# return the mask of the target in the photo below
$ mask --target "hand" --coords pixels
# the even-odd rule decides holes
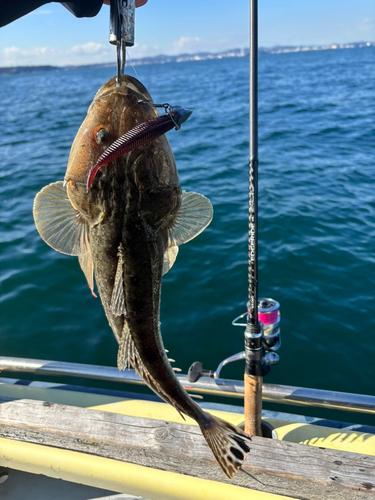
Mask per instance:
[[[148,0],[136,0],[135,2],[135,6],[138,7],[140,7],[146,4]],[[110,5],[110,0],[103,0],[103,3],[107,5]]]

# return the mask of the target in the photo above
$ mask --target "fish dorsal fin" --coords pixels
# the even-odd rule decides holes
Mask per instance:
[[[117,362],[118,369],[121,371],[128,369],[132,366],[134,370],[143,380],[148,386],[152,390],[162,399],[166,402],[170,404],[180,413],[181,417],[185,420],[184,416],[182,414],[183,409],[178,405],[174,399],[167,394],[160,385],[150,373],[144,365],[139,355],[136,347],[132,338],[128,322],[125,321],[118,351]]]
[[[168,248],[167,248],[164,254],[163,268],[162,273],[163,275],[167,273],[173,265],[176,259],[178,252],[178,246],[173,246]]]
[[[123,247],[121,242],[118,251],[118,257],[119,257],[116,271],[114,288],[113,289],[111,300],[111,305],[110,305],[113,315],[117,317],[125,314],[124,284],[123,277],[123,267],[124,263],[123,254]]]
[[[181,206],[173,222],[172,226],[168,231],[168,246],[179,246],[189,241],[200,234],[208,225],[211,222],[213,214],[213,209],[209,200],[202,195],[192,192],[182,192],[182,201]]]
[[[36,196],[34,202],[33,213],[36,226],[40,235],[45,242],[55,250],[64,254],[75,256],[83,255],[89,253],[89,237],[88,239],[89,226],[78,211],[72,206],[62,181],[45,186]]]
[[[93,262],[91,252],[90,250],[87,254],[81,255],[78,256],[79,263],[82,270],[86,278],[87,282],[92,294],[96,299],[98,297],[97,296],[94,292],[94,285],[93,266]]]

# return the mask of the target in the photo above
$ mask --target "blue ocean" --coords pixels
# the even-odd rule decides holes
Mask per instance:
[[[260,296],[273,298],[280,302],[282,341],[279,364],[273,367],[265,382],[375,395],[375,167],[375,108],[374,47],[355,49],[259,55],[259,266]],[[81,68],[0,76],[0,111],[3,125],[0,141],[0,355],[56,360],[116,366],[117,345],[104,314],[100,300],[92,297],[76,258],[56,253],[41,240],[33,223],[32,209],[34,196],[44,185],[63,179],[71,144],[96,92],[115,72],[115,68]],[[137,75],[155,100],[194,109],[191,117],[180,130],[167,133],[175,155],[182,189],[205,194],[214,205],[213,223],[198,237],[181,248],[175,265],[162,281],[161,327],[165,346],[185,374],[191,363],[199,359],[207,369],[215,369],[222,359],[243,350],[243,329],[231,325],[232,320],[247,309],[247,221],[249,136],[248,115],[248,58],[225,59],[136,66]],[[244,366],[242,361],[224,368],[222,377],[242,379]]]

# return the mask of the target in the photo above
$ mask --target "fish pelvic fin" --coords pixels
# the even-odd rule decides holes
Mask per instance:
[[[178,246],[174,246],[167,248],[164,253],[163,267],[162,272],[163,275],[167,273],[170,270],[174,263],[176,259],[178,252]]]
[[[142,379],[153,392],[166,402],[172,405],[179,413],[181,417],[185,420],[185,418],[182,413],[183,409],[179,407],[175,400],[168,395],[150,373],[144,365],[139,355],[131,335],[130,329],[126,320],[123,328],[123,332],[118,351],[117,362],[118,369],[121,371],[128,369],[132,366],[134,370]]]
[[[110,308],[114,316],[119,317],[117,316],[125,315],[125,303],[124,292],[123,269],[124,264],[123,253],[123,246],[121,242],[118,249],[118,256],[119,258],[116,271],[114,288],[113,289]]]
[[[215,457],[225,474],[231,479],[240,467],[250,451],[250,447],[251,437],[239,428],[219,418],[204,412],[206,418],[203,424],[199,424],[204,437],[205,438]]]
[[[197,236],[208,226],[212,219],[213,215],[213,208],[209,200],[202,195],[192,192],[189,193],[182,191],[182,200],[180,208],[174,220],[172,225],[168,230],[168,247],[179,246],[191,240]]]
[[[82,270],[86,278],[87,282],[92,294],[96,299],[98,297],[97,296],[94,292],[94,283],[93,262],[91,253],[91,249],[87,254],[81,255],[78,256],[79,263]]]

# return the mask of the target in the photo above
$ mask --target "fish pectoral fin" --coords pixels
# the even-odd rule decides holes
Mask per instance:
[[[213,215],[213,209],[209,200],[202,195],[192,192],[182,192],[182,201],[181,206],[173,222],[172,227],[168,229],[168,247],[179,246],[189,241],[197,236],[208,226],[212,219]]]
[[[33,213],[36,226],[39,233],[43,240],[55,250],[68,255],[78,256],[80,266],[86,278],[89,287],[94,297],[96,297],[94,291],[93,264],[88,234],[89,226],[78,211],[72,206],[62,181],[45,186],[36,196],[34,202]]]
[[[155,392],[161,399],[170,404],[180,413],[181,417],[185,420],[184,416],[182,415],[183,409],[177,404],[175,400],[166,393],[154,377],[152,376],[144,365],[139,355],[136,347],[132,338],[130,328],[127,321],[125,321],[123,329],[122,336],[119,347],[117,359],[117,365],[119,370],[122,371],[132,366],[137,374],[138,374],[151,390]]]
[[[121,242],[117,253],[119,258],[116,271],[115,280],[114,286],[112,294],[110,307],[113,315],[117,317],[125,314],[125,304],[124,291],[123,268],[124,264],[123,253],[123,247]]]
[[[55,250],[64,254],[75,256],[81,256],[86,254],[90,251],[88,234],[89,230],[89,226],[80,213],[72,206],[62,181],[45,186],[36,196],[34,201],[33,212],[36,227],[42,239]]]
[[[87,254],[81,255],[78,256],[79,263],[82,270],[86,278],[87,282],[92,294],[96,299],[98,297],[97,296],[94,292],[94,285],[93,266],[93,262],[91,252],[90,250]]]
[[[176,259],[178,252],[178,246],[173,246],[167,248],[164,254],[163,266],[162,273],[163,275],[167,273],[170,270],[174,263]]]

